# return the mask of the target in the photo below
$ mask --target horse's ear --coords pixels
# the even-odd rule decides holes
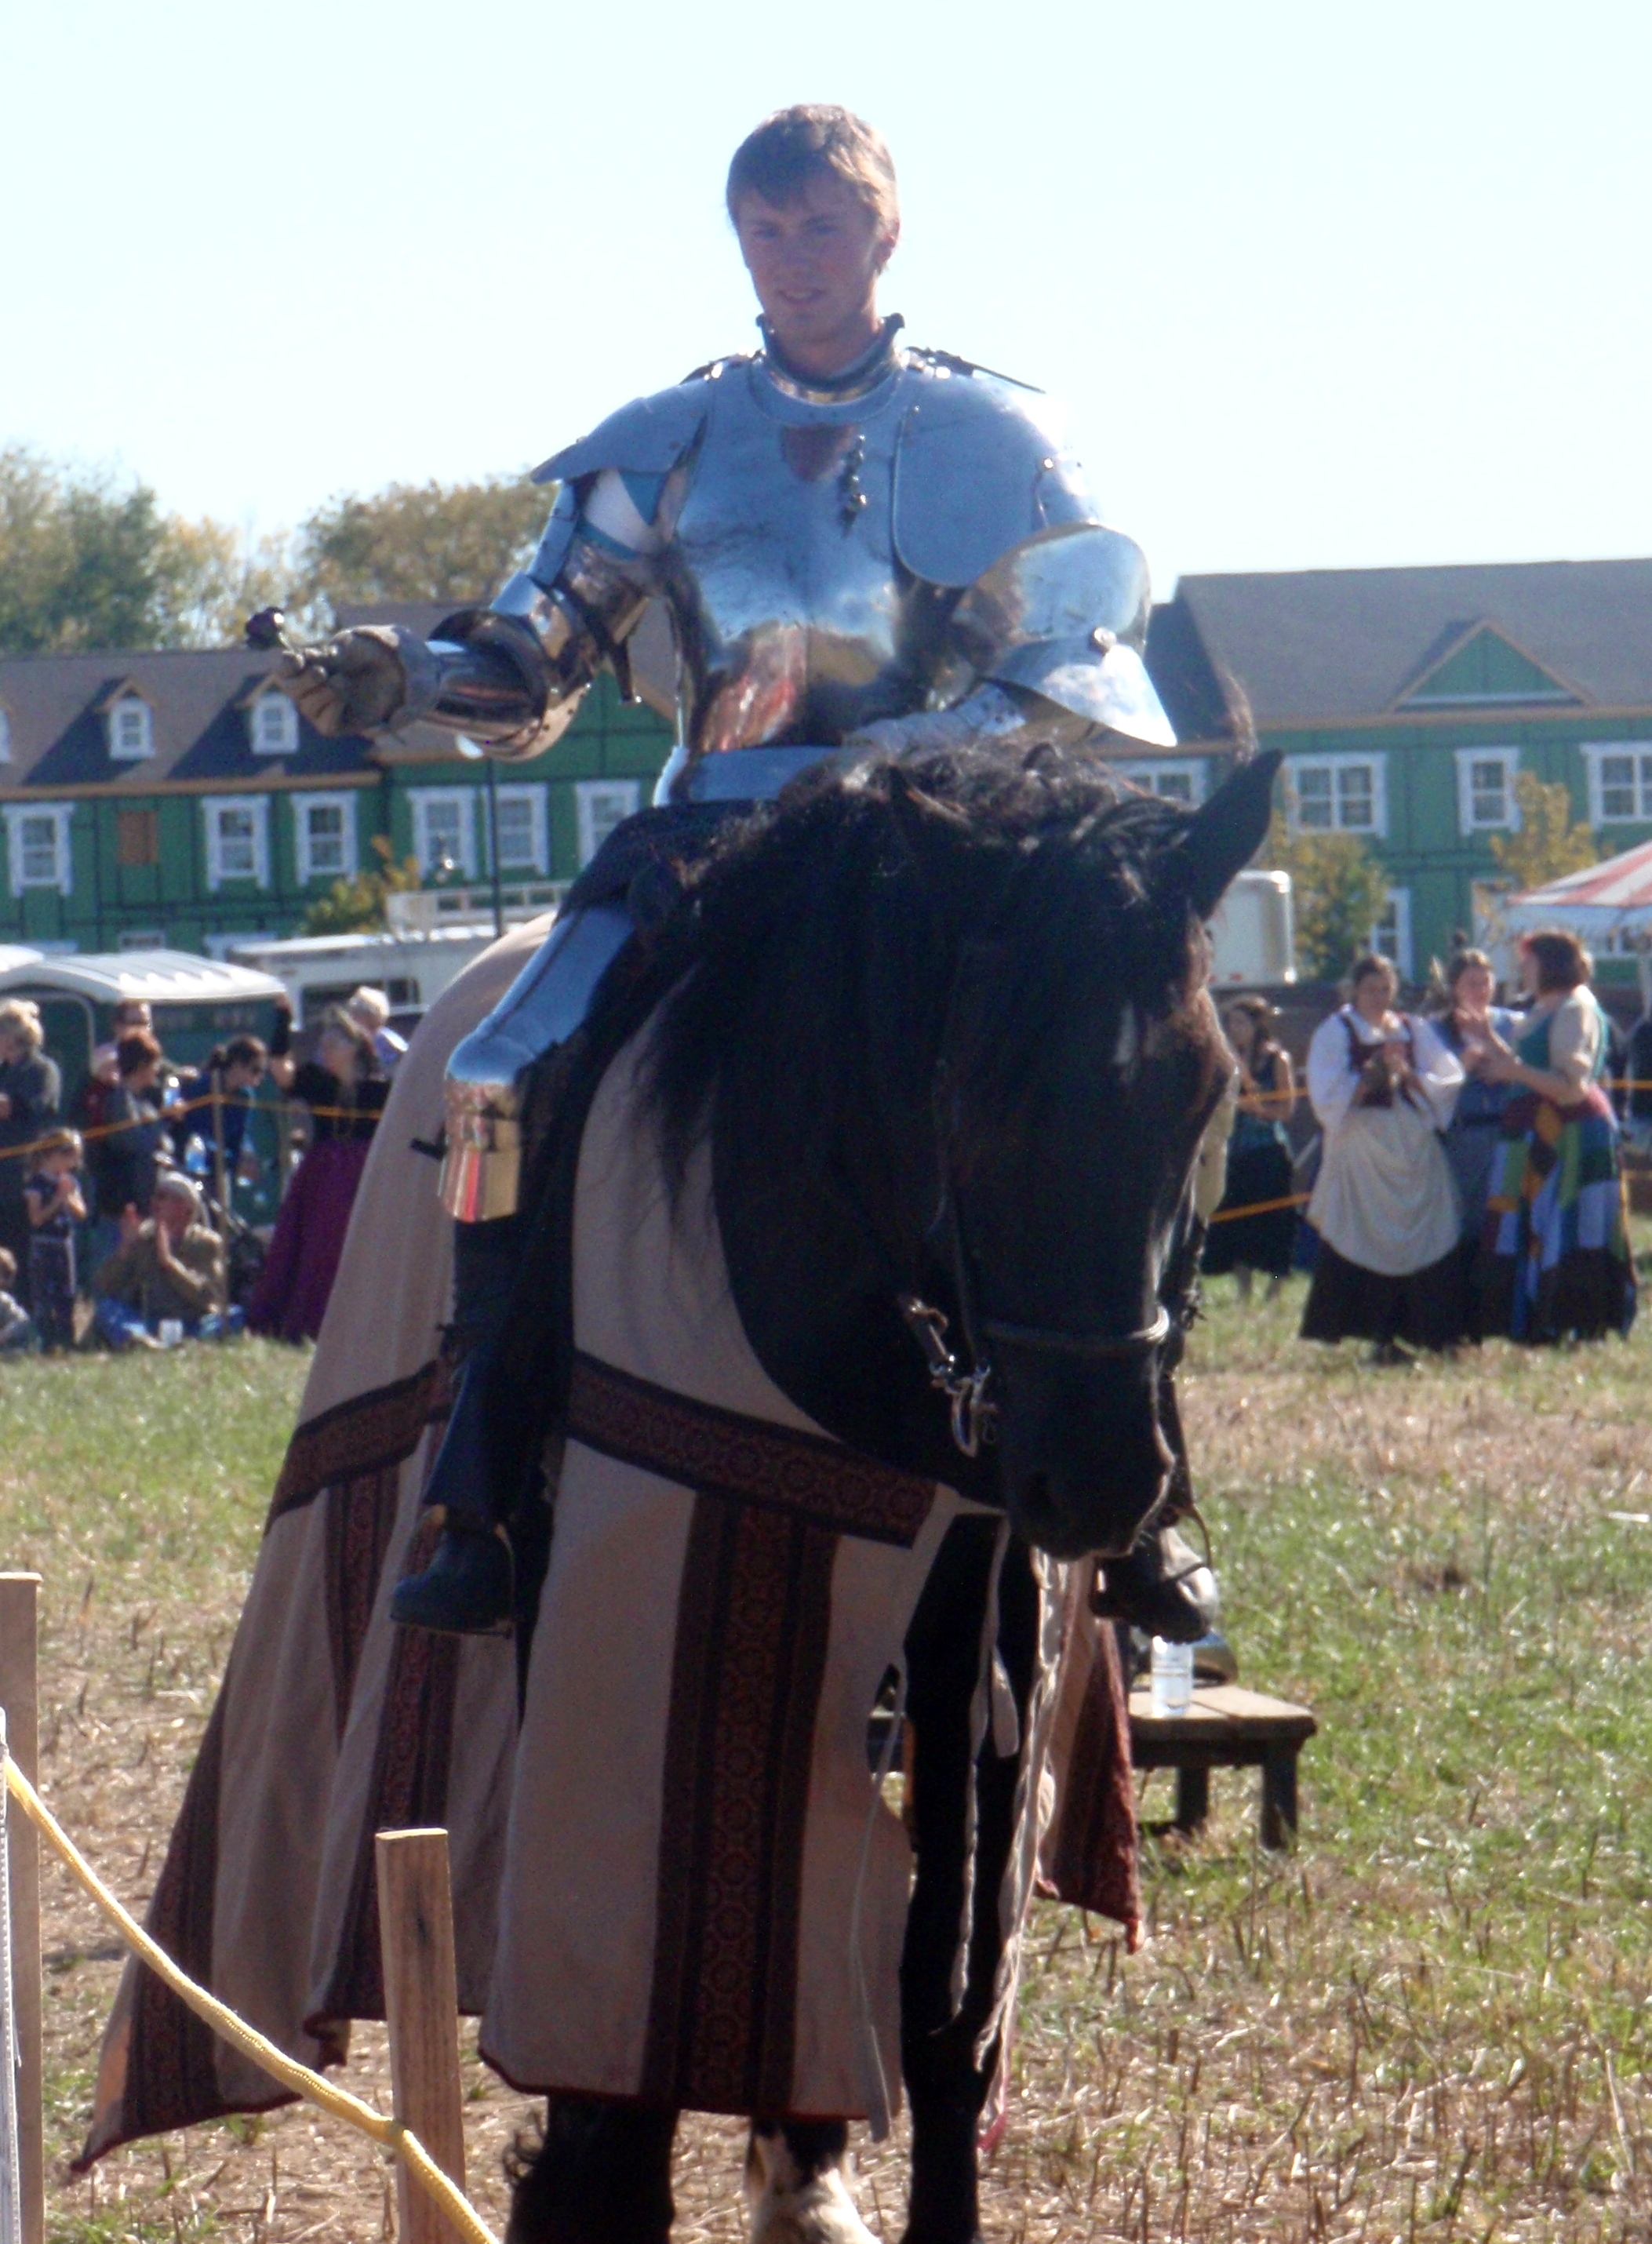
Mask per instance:
[[[1178,875],[1185,883],[1191,908],[1200,919],[1209,918],[1237,873],[1246,865],[1263,840],[1271,815],[1273,782],[1283,760],[1281,752],[1270,749],[1242,764],[1199,810],[1176,852]]]
[[[920,868],[926,869],[969,828],[969,821],[961,812],[920,788],[898,765],[890,767],[888,776],[888,800],[896,827],[906,848]]]

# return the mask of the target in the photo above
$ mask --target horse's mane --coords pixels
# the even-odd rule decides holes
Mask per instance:
[[[1192,821],[1185,809],[1123,786],[1099,757],[1045,747],[1028,754],[978,748],[898,761],[883,755],[813,773],[728,830],[695,872],[670,940],[683,974],[660,1024],[649,1083],[669,1180],[676,1186],[731,1070],[767,1098],[800,1168],[821,1173],[843,1117],[888,1094],[892,1071],[925,1084],[944,1031],[961,956],[973,945],[985,989],[968,1042],[968,1130],[1005,1126],[1034,1092],[1053,1024],[1075,998],[1159,1012],[1180,1002],[1193,970],[1193,923],[1183,888],[1159,876]]]

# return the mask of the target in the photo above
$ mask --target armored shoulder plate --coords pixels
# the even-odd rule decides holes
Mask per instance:
[[[531,473],[534,483],[566,482],[612,469],[641,474],[667,474],[695,441],[709,407],[709,388],[736,359],[713,361],[673,388],[634,400],[608,416],[590,434],[547,459]]]
[[[915,395],[903,415],[895,470],[893,537],[901,559],[916,576],[933,585],[958,587],[973,584],[1012,547],[1041,529],[1060,524],[1100,522],[1100,517],[1080,469],[1054,427],[1053,414],[1041,394],[943,353],[912,353]]]

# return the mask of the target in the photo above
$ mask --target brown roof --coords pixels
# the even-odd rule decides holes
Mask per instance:
[[[227,782],[326,777],[374,770],[365,740],[325,740],[301,720],[297,753],[290,758],[253,754],[244,706],[277,659],[236,649],[0,657],[0,704],[10,719],[10,760],[0,765],[0,795],[98,785],[115,793],[146,793],[159,784]],[[104,710],[124,686],[142,696],[152,711],[152,755],[132,760],[111,757]]]

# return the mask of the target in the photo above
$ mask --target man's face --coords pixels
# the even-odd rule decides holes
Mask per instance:
[[[809,371],[832,372],[865,349],[876,330],[875,292],[877,279],[894,246],[894,237],[846,183],[828,172],[809,179],[796,199],[780,207],[753,193],[743,198],[738,208],[737,228],[741,251],[761,305],[783,351]]]

